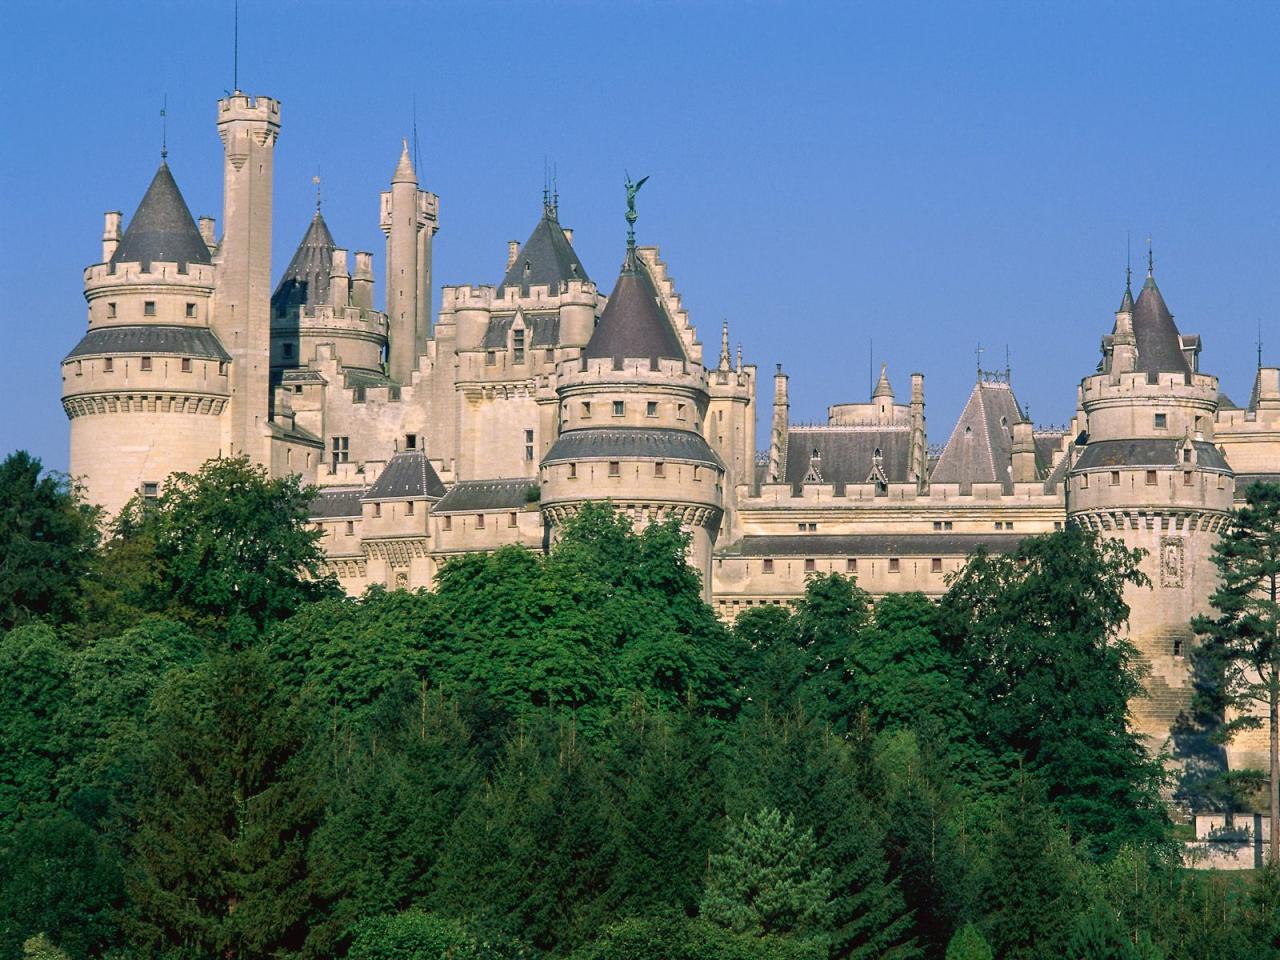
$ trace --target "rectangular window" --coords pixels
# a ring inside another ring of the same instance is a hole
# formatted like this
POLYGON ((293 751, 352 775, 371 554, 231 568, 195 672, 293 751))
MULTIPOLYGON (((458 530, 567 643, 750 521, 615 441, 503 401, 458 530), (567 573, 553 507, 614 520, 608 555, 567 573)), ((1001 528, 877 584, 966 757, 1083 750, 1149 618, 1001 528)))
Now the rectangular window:
POLYGON ((153 500, 158 499, 158 490, 159 486, 158 482, 143 482, 141 485, 141 491, 142 497, 146 500, 153 500))
POLYGON ((888 569, 890 573, 896 573, 900 572, 900 562, 899 558, 890 558, 888 562, 888 569))
POLYGON ((452 531, 452 515, 446 515, 442 517, 442 527, 443 531, 452 531))
POLYGON ((553 348, 547 348, 545 351, 545 358, 546 362, 550 363, 554 363, 555 359, 555 353, 553 348))
POLYGON ((186 373, 192 372, 192 362, 191 358, 181 358, 181 372, 186 373))
POLYGON ((525 449, 524 458, 526 462, 532 462, 534 458, 534 430, 527 428, 524 432, 525 449))
POLYGON ((196 318, 196 304, 188 302, 185 306, 185 316, 188 318, 196 318))
POLYGON ((587 419, 591 417, 591 406, 590 402, 582 402, 582 418, 587 419))
POLYGON ((654 477, 665 477, 665 463, 661 461, 654 462, 654 477))
POLYGON ((804 562, 804 572, 809 573, 816 572, 816 561, 811 558, 806 558, 804 562))
POLYGON ((1182 458, 1184 463, 1190 463, 1192 460, 1192 451, 1190 447, 1188 447, 1183 450, 1183 456, 1182 458))
POLYGON ((218 371, 219 375, 226 376, 228 372, 228 361, 219 361, 218 371))
POLYGON ((1145 479, 1146 485, 1152 486, 1157 484, 1157 471, 1153 470, 1147 470, 1145 474, 1146 480, 1145 479))
POLYGON ((608 475, 611 477, 616 477, 620 476, 620 462, 616 461, 610 461, 608 467, 608 475))
POLYGON ((774 571, 774 562, 772 558, 765 558, 762 562, 762 573, 767 574, 772 574, 774 571))
POLYGON ((374 518, 380 518, 382 514, 382 506, 381 502, 374 502, 372 514, 374 518))
POLYGON ((570 463, 568 466, 568 479, 577 479, 577 463, 570 463))
POLYGON ((646 407, 646 415, 649 417, 656 417, 658 413, 658 405, 656 401, 648 401, 646 407))
POLYGON ((613 417, 620 417, 624 415, 625 411, 625 406, 624 401, 616 400, 613 403, 613 417))
POLYGON ((475 518, 476 522, 476 529, 485 529, 485 514, 477 514, 475 518))
POLYGON ((294 344, 290 342, 286 342, 282 344, 282 356, 286 359, 292 359, 294 355, 294 344))
POLYGON ((156 301, 144 301, 144 316, 150 316, 152 317, 156 315, 156 301))
POLYGON ((806 523, 798 523, 797 526, 798 531, 803 532, 806 530, 806 523))
POLYGON ((345 436, 335 436, 331 438, 331 449, 330 447, 332 469, 336 471, 338 464, 349 462, 349 438, 345 436))
POLYGON ((496 365, 496 351, 492 350, 486 351, 485 364, 487 366, 492 366, 496 365))
POLYGON ((515 528, 518 523, 518 516, 517 512, 510 512, 508 515, 508 527, 515 528))
POLYGON ((931 573, 942 573, 942 558, 931 558, 931 573))
POLYGON ((1183 640, 1180 638, 1174 638, 1172 645, 1172 653, 1174 657, 1182 658, 1183 652, 1183 640))
POLYGON ((1089 488, 1089 474, 1086 473, 1081 475, 1081 484, 1082 488, 1089 488))
POLYGON ((108 302, 107 307, 107 314, 108 318, 117 318, 117 306, 115 302, 108 302))
POLYGON ((75 366, 75 376, 83 376, 82 362, 81 360, 77 360, 75 366))
POLYGON ((152 371, 152 358, 148 356, 144 356, 140 358, 140 367, 142 371, 152 371))
POLYGON ((682 420, 687 419, 686 414, 686 404, 680 402, 677 406, 677 419, 682 420))
POLYGON ((417 435, 413 433, 409 433, 405 435, 405 450, 417 450, 417 435))
POLYGON ((1191 486, 1193 482, 1193 471, 1184 471, 1183 475, 1184 479, 1184 486, 1191 486))
POLYGON ((1110 471, 1110 481, 1112 486, 1116 486, 1120 485, 1120 471, 1110 471))
POLYGON ((1164 413, 1156 413, 1154 416, 1154 427, 1157 429, 1165 429, 1167 426, 1167 415, 1164 413))
POLYGON ((700 467, 695 465, 692 470, 692 479, 697 482, 701 482, 700 467))
POLYGON ((945 521, 943 525, 944 530, 948 530, 948 531, 953 529, 953 521, 945 521))
POLYGON ((405 516, 415 516, 415 502, 410 500, 405 502, 405 516))
POLYGON ((350 536, 354 535, 354 521, 348 520, 346 523, 346 535, 350 536))
POLYGON ((846 573, 856 573, 857 569, 857 562, 856 558, 846 558, 846 573))
POLYGON ((521 364, 525 362, 525 331, 522 329, 513 331, 513 362, 517 364, 521 364))
POLYGON ((933 529, 936 531, 942 531, 942 521, 933 521, 933 529))

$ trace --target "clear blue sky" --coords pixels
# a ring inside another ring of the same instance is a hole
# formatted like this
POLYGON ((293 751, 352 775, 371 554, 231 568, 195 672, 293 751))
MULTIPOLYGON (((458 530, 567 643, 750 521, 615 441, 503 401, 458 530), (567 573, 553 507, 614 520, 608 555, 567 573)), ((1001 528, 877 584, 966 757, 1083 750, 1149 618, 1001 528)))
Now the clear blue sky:
MULTIPOLYGON (((558 166, 562 216, 591 275, 609 290, 623 250, 623 170, 653 177, 640 197, 640 242, 659 245, 712 357, 723 316, 762 374, 760 422, 767 429, 773 363, 791 372, 793 418, 820 420, 828 403, 866 398, 869 339, 904 396, 911 370, 925 372, 931 442, 944 442, 972 384, 977 341, 995 368, 1010 347, 1015 390, 1039 423, 1065 422, 1122 293, 1126 231, 1141 262, 1148 233, 1154 236, 1157 278, 1182 330, 1204 335, 1203 365, 1241 403, 1251 388, 1256 323, 1262 319, 1266 363, 1280 364, 1280 136, 1278 118, 1280 5, 1233 3, 785 3, 733 2, 346 3, 241 1, 239 86, 283 100, 283 130, 277 149, 274 275, 282 271, 311 214, 313 173, 322 174, 326 217, 340 246, 383 252, 376 209, 417 106, 422 180, 442 198, 436 284, 498 281, 508 239, 524 240, 537 218, 545 156, 558 166)), ((67 425, 59 404, 59 361, 86 328, 81 269, 99 258, 103 210, 133 211, 159 160, 161 99, 168 97, 170 164, 194 214, 221 214, 221 154, 213 123, 215 101, 231 83, 231 2, 13 2, 0 15, 8 42, 0 73, 7 96, 0 164, 0 451, 25 446, 54 467, 66 467, 67 425)))

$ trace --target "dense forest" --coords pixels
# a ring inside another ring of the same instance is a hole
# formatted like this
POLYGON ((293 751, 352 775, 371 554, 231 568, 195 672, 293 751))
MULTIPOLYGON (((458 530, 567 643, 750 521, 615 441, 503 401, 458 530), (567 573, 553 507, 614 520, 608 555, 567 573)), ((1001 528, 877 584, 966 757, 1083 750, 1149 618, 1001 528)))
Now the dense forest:
POLYGON ((233 458, 174 479, 157 502, 134 502, 109 529, 69 482, 20 452, 0 464, 0 957, 256 960, 260 958, 678 960, 867 959, 1250 960, 1280 956, 1280 873, 1229 875, 1183 869, 1163 795, 1166 772, 1126 728, 1127 703, 1141 690, 1133 650, 1120 639, 1126 584, 1142 582, 1134 553, 1075 528, 1025 541, 1016 556, 973 555, 939 603, 911 593, 872 601, 851 578, 815 575, 796 606, 752 608, 728 628, 704 602, 678 527, 658 523, 638 533, 605 505, 582 510, 545 557, 516 548, 449 561, 433 593, 373 590, 353 600, 320 574, 318 536, 305 521, 311 491, 233 458))

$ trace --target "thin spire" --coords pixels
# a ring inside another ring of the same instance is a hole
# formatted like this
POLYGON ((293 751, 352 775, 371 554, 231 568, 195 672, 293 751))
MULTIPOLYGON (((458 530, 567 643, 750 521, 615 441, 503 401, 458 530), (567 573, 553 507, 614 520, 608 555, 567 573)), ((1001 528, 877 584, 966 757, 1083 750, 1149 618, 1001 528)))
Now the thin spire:
POLYGON ((161 157, 162 161, 167 161, 167 91, 164 95, 162 108, 160 112, 160 117, 162 121, 162 144, 161 157))
POLYGON ((1152 238, 1149 234, 1147 238, 1148 252, 1148 273, 1147 275, 1149 279, 1153 278, 1154 270, 1154 262, 1153 253, 1152 238))
POLYGON ((731 359, 729 333, 729 325, 726 317, 722 322, 722 328, 721 349, 719 361, 719 370, 728 370, 730 367, 731 359))
POLYGON ((1006 344, 1005 351, 1005 377, 1006 383, 1011 383, 1011 373, 1010 350, 1008 344, 1006 344))
POLYGON ((421 165, 420 161, 419 144, 417 124, 416 91, 414 91, 412 99, 412 125, 413 147, 413 159, 415 168, 421 165))
POLYGON ((736 369, 739 374, 742 374, 743 364, 743 354, 741 341, 737 344, 736 357, 736 369))
POLYGON ((321 179, 319 171, 319 167, 317 167, 317 173, 311 178, 315 188, 315 197, 316 215, 319 216, 321 209, 321 179))
POLYGON ((392 182, 417 182, 416 172, 410 154, 407 138, 402 138, 402 153, 392 178, 392 182))
POLYGON ((984 353, 984 349, 979 341, 975 349, 976 365, 977 375, 980 381, 982 377, 982 354, 984 353))
POLYGON ((1126 236, 1126 292, 1131 296, 1131 277, 1132 273, 1131 266, 1131 233, 1127 231, 1126 236))

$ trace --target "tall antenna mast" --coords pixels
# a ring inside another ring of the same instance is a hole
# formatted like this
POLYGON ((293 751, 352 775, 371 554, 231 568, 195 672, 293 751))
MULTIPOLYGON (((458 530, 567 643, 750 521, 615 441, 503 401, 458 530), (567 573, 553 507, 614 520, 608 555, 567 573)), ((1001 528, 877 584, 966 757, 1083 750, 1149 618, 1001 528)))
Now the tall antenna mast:
POLYGON ((874 339, 869 337, 868 356, 868 388, 869 394, 874 392, 874 339))
POLYGON ((1257 349, 1257 368, 1260 372, 1262 368, 1262 350, 1263 344, 1261 332, 1261 318, 1259 317, 1257 321, 1257 341, 1256 345, 1257 349))
POLYGON ((412 120, 413 147, 414 153, 414 165, 416 171, 421 171, 421 166, 417 125, 416 92, 413 93, 412 108, 413 113, 412 120))
POLYGON ((239 92, 238 77, 238 0, 234 0, 233 25, 233 91, 239 92))

